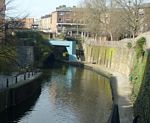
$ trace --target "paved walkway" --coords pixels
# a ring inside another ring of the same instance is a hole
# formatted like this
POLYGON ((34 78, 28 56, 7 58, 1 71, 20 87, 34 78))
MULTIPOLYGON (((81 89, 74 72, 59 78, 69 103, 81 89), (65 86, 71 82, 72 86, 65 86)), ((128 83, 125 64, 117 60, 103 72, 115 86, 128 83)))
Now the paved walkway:
POLYGON ((133 106, 130 98, 132 91, 132 85, 131 87, 129 80, 128 82, 128 78, 124 75, 123 75, 120 73, 112 71, 109 69, 103 67, 99 65, 93 64, 86 64, 84 65, 89 66, 96 70, 100 69, 98 70, 108 72, 113 75, 111 83, 112 81, 112 87, 114 91, 115 98, 114 103, 118 104, 120 120, 120 123, 132 123, 133 119, 133 106))
MULTIPOLYGON (((15 84, 16 84, 16 74, 12 74, 14 75, 0 75, 0 90, 11 86, 15 84)), ((38 73, 37 74, 30 72, 26 72, 26 75, 25 73, 17 75, 17 83, 19 83, 23 81, 24 80, 31 80, 37 77, 38 73)))

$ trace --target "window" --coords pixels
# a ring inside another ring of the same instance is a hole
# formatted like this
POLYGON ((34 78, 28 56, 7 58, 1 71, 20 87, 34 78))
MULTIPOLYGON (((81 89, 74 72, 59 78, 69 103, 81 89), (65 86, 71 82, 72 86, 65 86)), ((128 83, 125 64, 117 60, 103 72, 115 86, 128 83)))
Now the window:
POLYGON ((59 22, 63 21, 61 20, 63 19, 59 18, 59 22))

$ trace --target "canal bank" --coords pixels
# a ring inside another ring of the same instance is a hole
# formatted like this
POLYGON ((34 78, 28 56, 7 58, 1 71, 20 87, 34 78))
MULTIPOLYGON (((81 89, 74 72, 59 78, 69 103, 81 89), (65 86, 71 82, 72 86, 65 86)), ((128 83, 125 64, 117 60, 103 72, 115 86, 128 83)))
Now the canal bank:
POLYGON ((8 87, 4 88, 0 90, 0 112, 1 112, 13 106, 17 105, 21 103, 33 95, 39 87, 40 85, 41 79, 40 79, 42 75, 42 73, 36 73, 36 75, 34 75, 31 79, 21 80, 14 84, 8 87))
MULTIPOLYGON (((89 42, 87 39, 83 44, 83 48, 84 52, 85 60, 88 63, 92 63, 96 64, 109 71, 121 73, 125 78, 129 78, 130 84, 131 82, 132 88, 131 98, 133 105, 133 109, 135 120, 138 123, 150 123, 150 102, 149 104, 150 96, 150 83, 149 85, 150 77, 150 51, 149 53, 150 45, 150 32, 147 32, 143 34, 134 39, 118 41, 118 42, 114 41, 110 42, 111 41, 101 41, 95 40, 95 44, 94 41, 89 39, 89 42)), ((129 83, 128 80, 124 83, 125 85, 129 83)), ((129 88, 130 92, 130 86, 126 85, 128 86, 124 88, 129 88)))
POLYGON ((46 72, 47 73, 49 77, 44 79, 42 83, 41 84, 41 91, 37 99, 36 97, 36 101, 30 101, 33 102, 29 107, 27 104, 27 108, 23 109, 21 105, 21 109, 17 107, 16 107, 9 111, 7 110, 8 114, 7 112, 5 116, 6 118, 5 119, 0 117, 0 118, 3 123, 14 122, 20 123, 24 122, 31 123, 50 123, 48 122, 55 123, 107 123, 107 121, 111 113, 112 103, 112 99, 111 90, 109 82, 109 79, 98 74, 90 70, 80 68, 69 65, 61 64, 57 64, 53 68, 46 72), (18 117, 18 114, 22 114, 20 115, 18 117))
MULTIPOLYGON (((86 68, 87 69, 91 70, 99 74, 109 78, 112 90, 112 97, 114 104, 118 106, 119 115, 120 123, 132 123, 133 119, 133 105, 130 98, 131 98, 132 88, 129 81, 128 81, 129 79, 124 75, 118 72, 113 71, 107 68, 105 68, 99 65, 95 64, 86 63, 82 62, 70 62, 71 65, 73 65, 86 68)), ((118 121, 113 121, 113 123, 115 123, 118 121)), ((118 116, 116 115, 115 117, 117 118, 118 116)), ((117 120, 116 118, 115 120, 117 120)))

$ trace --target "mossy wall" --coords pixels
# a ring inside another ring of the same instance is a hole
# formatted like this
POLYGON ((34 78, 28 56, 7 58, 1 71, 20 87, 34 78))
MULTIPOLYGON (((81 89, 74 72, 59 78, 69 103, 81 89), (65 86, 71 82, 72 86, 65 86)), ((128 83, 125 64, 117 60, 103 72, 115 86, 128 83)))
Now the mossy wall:
POLYGON ((133 92, 132 96, 134 104, 134 114, 135 116, 139 116, 138 123, 150 123, 150 51, 147 51, 143 58, 142 58, 138 61, 134 60, 135 62, 133 71, 130 73, 132 73, 130 78, 133 85, 133 92))
POLYGON ((98 46, 89 45, 85 45, 84 48, 85 54, 85 58, 86 62, 88 62, 98 64, 104 67, 113 71, 117 71, 127 76, 130 80, 132 85, 133 85, 132 94, 133 107, 134 113, 134 117, 139 116, 138 121, 138 123, 150 123, 150 50, 145 51, 145 53, 137 59, 137 54, 135 49, 134 51, 134 48, 129 49, 129 48, 114 47, 98 46))
POLYGON ((105 67, 110 69, 113 70, 120 72, 128 76, 130 73, 131 67, 132 69, 133 57, 134 53, 133 50, 126 48, 114 47, 98 46, 87 45, 84 47, 85 55, 85 61, 92 63, 98 64, 105 67))

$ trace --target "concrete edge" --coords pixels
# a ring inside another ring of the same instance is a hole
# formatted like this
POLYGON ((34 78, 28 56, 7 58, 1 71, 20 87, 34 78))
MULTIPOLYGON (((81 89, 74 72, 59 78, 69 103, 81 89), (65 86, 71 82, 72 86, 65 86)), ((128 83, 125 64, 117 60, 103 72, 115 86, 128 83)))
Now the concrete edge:
MULTIPOLYGON (((20 102, 17 103, 13 100, 16 98, 15 91, 16 90, 20 88, 26 88, 24 87, 30 85, 30 83, 35 83, 37 79, 38 81, 42 76, 43 75, 41 71, 40 73, 36 75, 33 79, 23 81, 19 81, 16 85, 11 86, 0 91, 0 92, 4 97, 5 99, 3 103, 0 108, 0 113, 9 108, 20 104, 21 103, 31 97, 34 92, 33 91, 37 91, 35 90, 37 89, 33 90, 32 91, 32 93, 23 98, 21 97, 22 98, 20 102), (3 104, 3 108, 2 106, 3 104)), ((39 83, 40 82, 36 83, 39 84, 39 83)))

